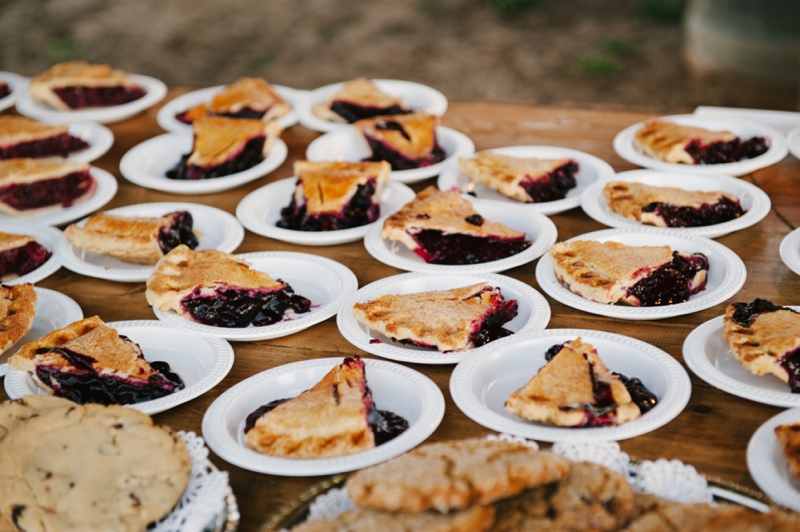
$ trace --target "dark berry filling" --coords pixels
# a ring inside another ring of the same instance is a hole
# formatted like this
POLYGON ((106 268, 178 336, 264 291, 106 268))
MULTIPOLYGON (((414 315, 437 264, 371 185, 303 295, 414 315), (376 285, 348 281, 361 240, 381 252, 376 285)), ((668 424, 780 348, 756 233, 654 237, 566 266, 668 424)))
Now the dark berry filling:
POLYGON ((36 242, 32 241, 23 246, 0 252, 0 278, 4 278, 11 275, 22 276, 33 271, 42 265, 51 257, 52 253, 36 242))
POLYGON ((705 289, 707 278, 697 286, 692 287, 693 280, 698 272, 710 269, 706 256, 699 252, 687 257, 676 251, 673 255, 673 261, 654 270, 627 290, 626 296, 637 298, 640 306, 654 306, 681 303, 687 301, 691 295, 705 289))
POLYGON ((698 208, 657 202, 651 203, 642 208, 642 212, 648 213, 653 212, 658 216, 662 218, 668 227, 696 227, 712 225, 729 221, 746 214, 738 200, 735 201, 723 196, 716 204, 704 204, 698 208))
POLYGON ((478 226, 482 226, 483 225, 485 221, 483 217, 481 215, 477 214, 473 214, 465 218, 466 222, 472 225, 478 226))
POLYGON ((179 211, 168 215, 172 217, 172 222, 170 226, 159 229, 157 241, 161 250, 165 255, 180 244, 186 244, 189 248, 194 249, 199 245, 199 241, 193 231, 193 219, 191 214, 187 211, 179 211))
POLYGON ((11 94, 11 90, 8 84, 7 84, 0 82, 0 99, 4 98, 11 94))
MULTIPOLYGON (((385 161, 389 162, 393 170, 404 170, 430 166, 438 163, 446 159, 446 154, 436 140, 430 155, 420 158, 410 158, 403 155, 394 148, 381 140, 366 136, 366 139, 372 152, 371 156, 363 160, 366 161, 385 161)), ((387 120, 376 123, 375 128, 379 130, 390 130, 399 131, 406 140, 411 140, 410 136, 399 122, 392 120, 387 120)))
POLYGON ((704 146, 700 140, 694 140, 688 143, 685 149, 694 160, 695 164, 716 164, 737 162, 742 159, 748 158, 752 158, 765 154, 769 149, 769 141, 764 137, 755 137, 743 142, 738 138, 728 142, 715 142, 704 146))
MULTIPOLYGON (((362 226, 374 222, 380 215, 380 205, 372 202, 376 189, 376 179, 369 179, 365 185, 359 185, 351 200, 339 212, 308 215, 305 203, 298 208, 294 195, 289 205, 281 210, 281 219, 275 224, 279 227, 294 230, 307 231, 330 231, 362 226)), ((296 185, 300 187, 300 179, 296 185)))
POLYGON ((629 378, 619 373, 613 373, 625 386, 631 396, 632 400, 639 408, 642 414, 650 411, 657 405, 658 399, 655 394, 650 391, 638 378, 629 378))
POLYGON ((332 103, 330 107, 333 112, 339 115, 349 123, 353 123, 362 119, 386 115, 390 115, 407 114, 411 112, 396 104, 388 107, 364 106, 349 102, 337 100, 332 103))
POLYGON ((248 433, 254 427, 257 420, 265 414, 275 409, 276 407, 289 401, 290 399, 287 398, 283 399, 278 399, 261 406, 248 415, 245 422, 244 433, 248 433))
POLYGON ((182 180, 193 180, 217 178, 244 171, 259 164, 264 160, 263 149, 266 137, 262 135, 248 140, 241 151, 222 163, 210 166, 200 166, 186 164, 192 153, 184 155, 176 166, 165 174, 169 179, 182 180))
POLYGON ((182 300, 183 307, 192 317, 194 321, 208 325, 232 328, 241 328, 249 325, 258 326, 270 325, 283 320, 285 312, 291 309, 297 314, 310 312, 311 300, 295 294, 291 287, 287 284, 282 289, 270 291, 253 289, 218 288, 213 295, 202 295, 202 289, 198 287, 182 300))
POLYGON ((140 99, 146 95, 146 91, 139 87, 128 87, 124 86, 108 87, 90 87, 72 86, 70 87, 62 87, 53 89, 53 92, 71 109, 78 109, 92 107, 105 107, 121 105, 140 99))
POLYGON ((734 302, 732 305, 735 310, 732 316, 732 321, 744 327, 750 327, 755 319, 761 314, 783 310, 796 313, 792 308, 777 306, 767 300, 758 298, 749 303, 734 302))
POLYGON ((5 147, 0 147, 0 159, 27 158, 39 158, 55 156, 66 157, 73 153, 87 149, 90 146, 85 141, 68 133, 64 133, 46 139, 24 142, 5 147))
POLYGON ((800 347, 786 354, 780 359, 779 364, 788 372, 788 383, 790 387, 791 393, 800 393, 800 347))
POLYGON ((71 206, 74 202, 93 191, 95 187, 95 183, 88 170, 71 173, 59 178, 42 180, 27 184, 13 184, 0 188, 0 201, 19 211, 47 207, 60 204, 64 208, 71 206))
POLYGON ((428 263, 439 264, 474 264, 503 259, 517 254, 532 246, 531 242, 522 237, 505 239, 490 237, 480 237, 462 234, 446 234, 439 230, 426 229, 410 235, 419 245, 415 252, 428 263))
POLYGON ((175 115, 175 119, 185 124, 191 125, 194 121, 191 115, 192 108, 182 112, 175 115))
MULTIPOLYGON (((245 107, 234 113, 209 113, 208 116, 222 116, 234 118, 255 119, 260 119, 267 113, 268 109, 264 110, 256 110, 249 107, 245 107)), ((175 115, 175 119, 183 123, 191 125, 194 121, 192 114, 193 109, 189 109, 175 115)))
POLYGON ((565 198, 569 190, 576 187, 576 182, 575 175, 579 170, 578 162, 570 161, 541 178, 537 179, 532 179, 529 177, 522 179, 519 184, 528 194, 532 199, 533 202, 545 202, 563 199, 565 198))
POLYGON ((470 336, 470 340, 475 347, 479 347, 497 339, 509 336, 514 333, 502 326, 513 319, 518 315, 518 304, 516 300, 512 300, 504 301, 499 294, 493 294, 493 301, 496 305, 485 316, 482 322, 470 336))
POLYGON ((565 344, 555 344, 548 349, 545 353, 545 360, 548 362, 552 360, 563 348, 565 344))

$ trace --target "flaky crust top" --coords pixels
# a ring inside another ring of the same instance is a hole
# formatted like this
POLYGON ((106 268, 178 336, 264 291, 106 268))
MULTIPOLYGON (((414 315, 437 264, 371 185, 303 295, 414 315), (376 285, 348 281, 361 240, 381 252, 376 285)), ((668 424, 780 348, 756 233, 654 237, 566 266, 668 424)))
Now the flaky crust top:
POLYGON ((265 110, 279 103, 286 103, 273 89, 267 81, 261 78, 243 77, 226 87, 213 97, 209 107, 212 113, 238 112, 246 106, 256 110, 265 110))
POLYGON ((647 273, 651 270, 673 260, 673 252, 669 246, 630 246, 612 241, 605 242, 574 240, 567 242, 557 243, 550 248, 550 255, 555 264, 567 272, 572 277, 588 284, 628 281, 647 273))
POLYGON ((364 77, 359 77, 348 82, 327 101, 328 106, 335 101, 340 101, 351 102, 358 105, 376 107, 389 107, 397 104, 402 106, 403 102, 401 98, 392 96, 379 90, 372 80, 364 77))
POLYGON ((13 184, 31 183, 39 180, 52 179, 63 177, 71 173, 87 171, 90 169, 90 165, 86 163, 49 161, 45 160, 21 158, 22 159, 13 159, 4 161, 0 161, 0 185, 5 186, 13 184))
POLYGON ((268 149, 271 140, 279 134, 281 129, 277 123, 273 122, 266 123, 256 120, 222 117, 203 117, 193 122, 192 126, 194 134, 194 147, 187 164, 205 166, 223 163, 242 149, 245 143, 255 137, 262 135, 266 137, 264 148, 264 155, 268 154, 268 149))
POLYGON ((351 199, 358 189, 358 185, 364 185, 371 179, 376 179, 376 194, 380 194, 383 185, 388 181, 391 167, 387 161, 375 162, 326 162, 312 163, 305 161, 296 161, 294 167, 295 174, 298 178, 303 198, 295 197, 299 204, 305 203, 307 212, 312 214, 339 211, 351 199))
POLYGON ((642 217, 642 208, 652 203, 664 203, 681 206, 698 208, 704 204, 714 204, 724 197, 734 201, 739 201, 734 195, 721 191, 706 192, 702 191, 693 191, 671 187, 661 187, 638 183, 618 181, 612 181, 605 185, 603 193, 607 200, 610 208, 621 215, 641 221, 642 217))
POLYGON ((35 237, 26 235, 0 232, 0 252, 24 246, 30 242, 36 241, 35 237))
POLYGON ((524 158, 505 155, 489 152, 477 152, 473 158, 459 158, 459 165, 462 171, 472 179, 480 182, 495 181, 511 184, 516 184, 527 176, 535 180, 547 175, 554 170, 572 161, 568 158, 552 159, 524 158))
POLYGON ((35 317, 38 297, 33 285, 29 283, 23 283, 12 286, 0 285, 0 353, 6 351, 30 331, 35 317))
POLYGON ((730 131, 713 131, 698 127, 683 125, 673 122, 653 120, 646 123, 635 133, 633 143, 646 154, 658 159, 668 162, 694 164, 694 159, 683 149, 690 141, 698 140, 702 146, 717 142, 729 142, 739 137, 730 131))
POLYGON ((85 61, 70 61, 56 64, 46 71, 34 77, 31 83, 32 89, 36 85, 42 84, 51 87, 78 86, 104 86, 137 85, 131 77, 123 71, 111 68, 108 64, 92 64, 85 61))
POLYGON ((69 125, 55 125, 45 124, 29 118, 20 116, 4 115, 0 117, 0 146, 5 145, 11 145, 26 142, 30 142, 63 134, 69 132, 69 125))
POLYGON ((420 158, 430 155, 436 145, 436 130, 439 120, 437 116, 420 113, 382 116, 360 120, 353 124, 364 136, 371 137, 387 144, 400 153, 413 158, 420 158), (394 129, 381 129, 381 125, 388 122, 397 122, 405 132, 394 129))

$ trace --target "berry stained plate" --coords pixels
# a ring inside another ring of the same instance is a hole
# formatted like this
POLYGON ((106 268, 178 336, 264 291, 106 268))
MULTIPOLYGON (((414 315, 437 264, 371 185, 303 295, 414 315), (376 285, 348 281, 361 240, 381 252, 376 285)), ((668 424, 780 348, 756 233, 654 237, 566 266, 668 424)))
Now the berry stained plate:
POLYGON ((3 281, 3 284, 12 285, 23 283, 36 283, 50 276, 61 267, 61 263, 55 253, 55 249, 62 236, 61 231, 53 227, 31 222, 27 223, 23 221, 18 222, 14 221, 0 221, 0 232, 15 234, 33 236, 39 244, 52 253, 51 257, 43 264, 36 269, 22 276, 9 280, 3 281))
POLYGON ((4 83, 7 84, 10 90, 10 94, 0 99, 0 111, 7 109, 13 106, 19 96, 23 91, 27 91, 28 78, 10 72, 0 71, 0 83, 4 83))
POLYGON ((791 408, 769 419, 756 430, 749 442, 747 449, 747 461, 748 469, 754 480, 761 490, 777 503, 800 512, 800 480, 794 478, 788 470, 788 464, 783 454, 781 445, 775 433, 775 428, 780 425, 800 423, 800 408, 791 408))

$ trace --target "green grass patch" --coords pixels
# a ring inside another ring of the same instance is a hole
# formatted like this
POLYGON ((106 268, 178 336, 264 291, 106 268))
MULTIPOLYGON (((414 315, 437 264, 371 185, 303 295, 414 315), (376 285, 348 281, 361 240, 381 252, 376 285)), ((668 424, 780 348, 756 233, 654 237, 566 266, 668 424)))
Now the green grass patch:
POLYGON ((634 53, 637 49, 637 44, 633 39, 622 37, 618 37, 614 38, 606 38, 601 43, 601 49, 606 54, 617 57, 627 57, 634 53))
POLYGON ((63 61, 78 58, 80 51, 80 44, 75 40, 67 38, 68 39, 52 39, 47 42, 42 52, 43 56, 48 59, 56 61, 63 61))
POLYGON ((536 6, 539 2, 539 0, 486 0, 487 3, 502 13, 510 13, 532 8, 536 6))
POLYGON ((572 72, 580 76, 595 77, 606 77, 618 74, 622 69, 620 62, 615 59, 599 56, 587 56, 577 59, 571 66, 572 72))

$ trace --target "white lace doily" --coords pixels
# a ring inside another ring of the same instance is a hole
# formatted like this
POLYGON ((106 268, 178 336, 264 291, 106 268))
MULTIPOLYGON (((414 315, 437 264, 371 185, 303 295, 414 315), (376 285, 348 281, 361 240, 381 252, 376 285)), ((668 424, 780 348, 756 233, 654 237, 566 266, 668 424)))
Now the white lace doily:
POLYGON ((633 474, 632 487, 637 491, 657 495, 676 502, 685 503, 713 503, 713 495, 708 486, 706 478, 698 473, 694 467, 677 460, 659 459, 655 461, 643 461, 633 474))
POLYGON ((604 442, 581 443, 561 442, 556 443, 552 446, 551 450, 568 458, 574 462, 586 461, 602 465, 627 476, 629 472, 630 459, 628 454, 621 451, 618 442, 608 441, 604 442))

